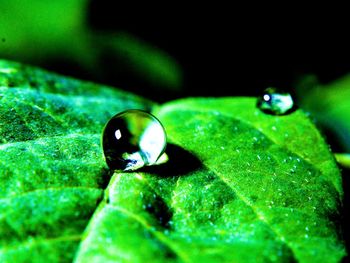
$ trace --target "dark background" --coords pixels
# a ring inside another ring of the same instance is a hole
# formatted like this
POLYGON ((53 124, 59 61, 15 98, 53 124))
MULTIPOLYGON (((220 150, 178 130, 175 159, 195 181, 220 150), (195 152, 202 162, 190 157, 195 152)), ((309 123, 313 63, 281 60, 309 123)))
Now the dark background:
MULTIPOLYGON (((256 95, 269 86, 275 86, 287 90, 293 90, 296 82, 307 73, 316 74, 320 81, 326 83, 335 79, 350 71, 349 41, 347 39, 348 25, 342 21, 342 15, 329 10, 325 13, 321 13, 313 8, 309 10, 301 8, 297 11, 287 8, 283 11, 265 11, 253 8, 254 4, 248 9, 215 5, 193 7, 181 6, 171 6, 161 12, 156 9, 151 12, 135 11, 126 13, 124 7, 118 8, 107 2, 91 1, 88 18, 89 24, 94 30, 117 31, 126 31, 131 33, 167 52, 178 61, 184 72, 184 85, 183 93, 179 96, 214 96, 237 95, 256 95)), ((118 79, 118 83, 111 79, 105 79, 109 83, 128 88, 139 84, 132 75, 125 74, 118 79)), ((143 93, 140 86, 139 93, 143 93)))
POLYGON ((168 3, 163 5, 149 2, 143 4, 135 1, 78 0, 51 2, 16 0, 10 1, 0 0, 0 57, 34 65, 67 75, 113 86, 142 95, 156 101, 161 102, 188 96, 218 96, 257 95, 270 85, 285 90, 293 91, 299 80, 307 74, 314 74, 323 84, 336 79, 350 71, 350 61, 348 33, 349 29, 347 6, 334 8, 329 5, 286 5, 282 6, 252 3, 241 4, 203 3, 168 3), (154 54, 134 54, 133 58, 125 57, 125 51, 131 42, 121 44, 120 32, 135 37, 134 43, 150 47, 157 51, 170 56, 181 71, 181 80, 175 89, 169 87, 171 80, 149 81, 157 78, 158 71, 154 70, 149 78, 144 75, 149 73, 150 65, 136 65, 140 60, 158 55, 154 54))

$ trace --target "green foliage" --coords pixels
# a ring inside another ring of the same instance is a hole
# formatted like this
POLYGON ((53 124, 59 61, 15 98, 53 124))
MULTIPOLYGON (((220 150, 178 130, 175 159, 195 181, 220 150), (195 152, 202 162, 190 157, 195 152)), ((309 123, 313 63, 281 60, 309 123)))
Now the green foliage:
POLYGON ((350 143, 349 139, 350 129, 350 75, 347 75, 337 80, 325 85, 320 84, 315 76, 307 76, 299 85, 298 94, 301 104, 306 110, 310 111, 320 124, 334 135, 335 135, 343 151, 350 152, 350 143))
POLYGON ((73 256, 85 227, 103 195, 103 188, 109 180, 109 172, 105 166, 100 147, 100 134, 106 121, 117 112, 130 108, 148 108, 153 104, 133 95, 113 89, 71 79, 0 60, 0 183, 0 262, 43 261, 69 261, 73 256))
POLYGON ((138 75, 153 85, 165 87, 171 91, 175 91, 180 89, 182 85, 182 70, 174 59, 163 51, 157 49, 153 46, 129 34, 124 33, 120 33, 113 36, 106 36, 100 40, 100 45, 104 47, 117 57, 119 61, 125 61, 127 65, 131 65, 132 70, 138 75))
POLYGON ((34 0, 30 1, 14 0, 10 1, 0 0, 1 13, 0 18, 0 58, 4 58, 39 65, 45 65, 49 62, 60 62, 65 61, 72 65, 79 66, 83 71, 88 72, 92 79, 102 79, 114 76, 132 75, 138 80, 147 84, 155 90, 167 90, 173 93, 181 90, 183 82, 183 72, 176 60, 164 51, 136 37, 124 32, 97 32, 89 28, 88 17, 88 10, 89 0, 72 0, 48 1, 34 0))
POLYGON ((188 99, 175 101, 159 106, 133 95, 106 87, 67 78, 13 63, 0 61, 0 178, 1 182, 0 217, 0 262, 41 261, 69 261, 74 257, 76 262, 114 262, 119 261, 142 262, 287 262, 296 260, 302 262, 338 262, 345 254, 339 229, 339 210, 342 198, 341 178, 333 158, 320 134, 300 109, 286 116, 271 116, 258 111, 255 98, 188 99), (153 109, 153 113, 161 120, 168 134, 169 144, 167 151, 169 163, 131 173, 115 173, 111 176, 105 165, 99 140, 104 123, 114 114, 127 108, 153 109))

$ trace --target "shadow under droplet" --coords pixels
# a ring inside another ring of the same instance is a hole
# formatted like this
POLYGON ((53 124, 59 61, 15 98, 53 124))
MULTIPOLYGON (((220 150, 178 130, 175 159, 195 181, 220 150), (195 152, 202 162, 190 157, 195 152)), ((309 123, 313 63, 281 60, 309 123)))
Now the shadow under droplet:
POLYGON ((114 172, 114 170, 108 168, 108 167, 105 167, 101 168, 100 176, 98 182, 98 186, 103 189, 106 189, 112 176, 114 172))
POLYGON ((166 153, 169 159, 166 163, 158 165, 144 167, 139 171, 155 174, 163 177, 167 177, 182 176, 187 174, 200 168, 202 165, 199 159, 191 153, 178 146, 174 144, 168 144, 166 149, 166 153))

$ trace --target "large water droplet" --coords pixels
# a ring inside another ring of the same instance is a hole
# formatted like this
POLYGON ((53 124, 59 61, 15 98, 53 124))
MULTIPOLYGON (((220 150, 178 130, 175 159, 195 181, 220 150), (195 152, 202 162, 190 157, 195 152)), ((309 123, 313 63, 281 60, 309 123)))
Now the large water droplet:
POLYGON ((281 115, 289 113, 294 109, 294 102, 292 97, 289 93, 280 91, 274 88, 269 88, 264 91, 264 92, 262 96, 258 99, 258 107, 263 111, 270 114, 277 115, 281 115))
POLYGON ((146 112, 139 110, 127 110, 116 115, 109 120, 104 129, 102 140, 103 150, 107 164, 111 169, 129 171, 135 170, 147 165, 151 165, 155 164, 164 151, 166 146, 166 133, 160 121, 154 116, 146 112))

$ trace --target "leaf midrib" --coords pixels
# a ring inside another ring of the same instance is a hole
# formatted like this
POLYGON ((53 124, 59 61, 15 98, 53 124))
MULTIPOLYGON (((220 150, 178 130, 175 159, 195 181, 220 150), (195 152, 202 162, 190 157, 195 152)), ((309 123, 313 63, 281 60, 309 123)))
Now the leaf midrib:
POLYGON ((114 185, 120 180, 121 173, 114 173, 107 187, 104 191, 104 196, 100 203, 96 208, 94 213, 86 227, 79 247, 77 251, 76 250, 76 255, 78 255, 80 251, 84 251, 85 247, 81 244, 84 244, 84 240, 89 236, 89 230, 91 226, 90 224, 96 220, 105 209, 111 208, 118 211, 131 218, 140 224, 146 229, 151 232, 158 241, 163 244, 176 254, 184 262, 191 262, 188 256, 184 253, 182 253, 181 249, 177 248, 176 243, 160 232, 161 231, 153 230, 149 225, 146 220, 143 220, 142 218, 122 207, 106 203, 109 197, 109 192, 114 185))

